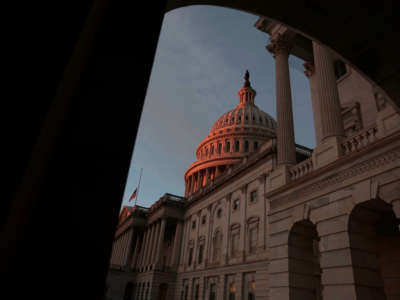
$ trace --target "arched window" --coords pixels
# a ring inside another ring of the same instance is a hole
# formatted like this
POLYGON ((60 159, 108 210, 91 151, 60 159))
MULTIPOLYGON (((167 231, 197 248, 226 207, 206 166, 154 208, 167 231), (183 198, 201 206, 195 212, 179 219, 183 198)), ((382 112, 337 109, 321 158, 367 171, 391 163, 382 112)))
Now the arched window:
POLYGON ((210 149, 210 155, 213 155, 214 151, 214 144, 211 144, 210 149))
POLYGON ((225 152, 230 152, 230 141, 226 141, 226 147, 225 152))
POLYGON ((343 75, 344 76, 347 72, 346 66, 344 62, 340 60, 336 60, 334 63, 334 69, 336 80, 340 79, 343 75))
POLYGON ((222 148, 222 143, 218 143, 217 150, 218 154, 221 154, 222 148))
POLYGON ((248 152, 249 150, 249 142, 246 140, 244 144, 244 152, 248 152))
POLYGON ((240 147, 240 143, 239 140, 236 140, 235 143, 235 152, 239 152, 240 147))

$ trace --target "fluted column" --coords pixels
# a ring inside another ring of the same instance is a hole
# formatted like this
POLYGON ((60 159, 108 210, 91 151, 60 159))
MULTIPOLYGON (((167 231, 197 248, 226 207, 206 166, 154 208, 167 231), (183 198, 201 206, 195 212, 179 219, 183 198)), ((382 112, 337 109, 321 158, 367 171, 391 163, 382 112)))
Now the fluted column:
POLYGON ((144 267, 145 265, 145 259, 148 247, 149 234, 149 230, 147 228, 145 232, 144 244, 142 253, 141 258, 140 267, 144 267))
POLYGON ((158 264, 160 263, 160 259, 161 251, 163 244, 164 237, 166 224, 166 220, 164 217, 161 222, 160 234, 159 234, 157 246, 157 250, 155 259, 155 263, 158 264))
POLYGON ((135 248, 134 251, 132 259, 131 267, 132 269, 136 269, 136 265, 139 253, 140 246, 141 240, 140 235, 137 235, 135 248))
POLYGON ((277 129, 277 149, 278 165, 292 165, 296 163, 296 158, 294 132, 294 127, 292 107, 292 102, 289 71, 288 58, 290 50, 291 44, 285 37, 281 35, 275 39, 267 46, 267 50, 270 51, 275 59, 276 85, 277 129))
POLYGON ((321 120, 322 134, 321 138, 323 140, 329 137, 333 137, 344 136, 344 131, 339 97, 334 70, 333 60, 330 51, 316 42, 312 41, 313 47, 315 69, 317 80, 320 120, 321 120))
POLYGON ((202 185, 201 184, 201 170, 196 173, 198 174, 197 181, 197 189, 195 190, 199 190, 200 189, 202 185))
POLYGON ((146 252, 145 262, 145 266, 147 266, 150 264, 150 260, 152 249, 154 245, 155 232, 155 224, 151 224, 150 227, 149 232, 150 230, 150 235, 148 245, 148 249, 146 252))
POLYGON ((160 231, 160 223, 158 220, 155 225, 155 232, 154 239, 154 243, 151 249, 149 250, 151 251, 150 258, 150 262, 151 264, 155 264, 156 262, 155 260, 156 250, 158 246, 159 237, 160 231))
POLYGON ((183 222, 179 221, 178 220, 176 227, 175 235, 174 239, 172 255, 172 261, 171 265, 173 268, 177 267, 180 254, 181 244, 182 240, 182 236, 183 222))
POLYGON ((192 194, 193 193, 195 192, 194 187, 195 189, 195 173, 194 173, 190 176, 192 177, 191 190, 190 188, 192 194))
POLYGON ((307 77, 308 77, 309 81, 312 106, 314 121, 314 127, 316 143, 317 147, 319 145, 321 141, 322 131, 320 113, 320 108, 319 106, 320 102, 318 98, 319 97, 318 90, 317 82, 317 78, 315 70, 315 66, 313 62, 309 61, 308 61, 304 63, 304 72, 307 77))

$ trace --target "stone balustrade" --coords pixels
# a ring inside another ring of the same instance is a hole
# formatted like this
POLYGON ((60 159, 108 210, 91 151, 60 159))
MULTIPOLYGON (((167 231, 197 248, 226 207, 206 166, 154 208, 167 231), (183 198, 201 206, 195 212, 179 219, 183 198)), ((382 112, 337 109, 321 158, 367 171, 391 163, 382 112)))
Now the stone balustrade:
POLYGON ((376 125, 374 125, 358 132, 351 136, 345 139, 341 144, 341 146, 343 150, 343 155, 358 151, 363 148, 377 140, 377 129, 376 125))
POLYGON ((291 181, 299 178, 313 171, 313 164, 311 156, 310 158, 309 158, 290 168, 289 173, 291 181))

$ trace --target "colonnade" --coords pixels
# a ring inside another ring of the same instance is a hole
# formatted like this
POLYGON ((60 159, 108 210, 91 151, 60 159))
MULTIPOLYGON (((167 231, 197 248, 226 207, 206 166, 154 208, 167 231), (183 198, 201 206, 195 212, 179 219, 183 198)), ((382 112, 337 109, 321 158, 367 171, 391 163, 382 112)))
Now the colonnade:
POLYGON ((136 269, 142 270, 153 269, 160 260, 160 256, 164 237, 166 225, 167 221, 166 218, 161 218, 152 223, 148 225, 143 235, 143 241, 140 253, 139 254, 136 266, 136 269))
MULTIPOLYGON (((312 101, 314 120, 317 142, 317 147, 329 138, 335 138, 344 136, 344 133, 340 102, 334 70, 334 63, 330 50, 321 45, 313 40, 312 44, 314 61, 305 63, 305 72, 310 80, 310 87, 314 91, 312 101)), ((292 165, 296 164, 296 156, 291 92, 288 59, 291 49, 293 45, 291 40, 284 35, 278 34, 270 39, 271 43, 266 47, 268 51, 272 53, 275 59, 276 81, 277 125, 277 153, 278 165, 292 165)))
POLYGON ((186 181, 185 191, 185 197, 186 197, 190 194, 195 192, 201 187, 206 185, 212 180, 217 177, 221 175, 222 171, 221 168, 225 167, 226 168, 230 166, 221 165, 220 166, 216 166, 205 168, 202 169, 197 171, 190 175, 186 181))
MULTIPOLYGON (((259 145, 263 142, 257 139, 237 138, 226 138, 226 139, 213 143, 209 143, 203 147, 198 156, 200 160, 204 160, 209 159, 214 157, 218 157, 227 153, 232 153, 232 154, 236 153, 253 152, 257 150, 255 143, 259 145), (221 151, 218 150, 218 144, 220 144, 221 151), (226 146, 229 141, 229 147, 226 146), (247 142, 247 148, 245 147, 247 142)), ((275 128, 272 125, 271 128, 275 128)))

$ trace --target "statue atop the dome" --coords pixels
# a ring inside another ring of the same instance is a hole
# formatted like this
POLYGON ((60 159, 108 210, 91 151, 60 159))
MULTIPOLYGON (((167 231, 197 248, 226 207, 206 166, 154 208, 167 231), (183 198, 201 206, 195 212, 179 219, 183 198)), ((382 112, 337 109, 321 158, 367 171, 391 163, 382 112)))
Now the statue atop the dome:
POLYGON ((249 73, 247 69, 244 77, 245 80, 243 88, 244 87, 251 87, 249 79, 249 73))

